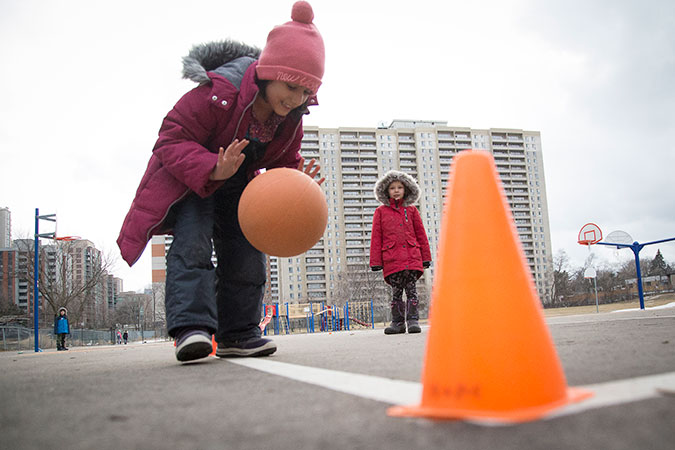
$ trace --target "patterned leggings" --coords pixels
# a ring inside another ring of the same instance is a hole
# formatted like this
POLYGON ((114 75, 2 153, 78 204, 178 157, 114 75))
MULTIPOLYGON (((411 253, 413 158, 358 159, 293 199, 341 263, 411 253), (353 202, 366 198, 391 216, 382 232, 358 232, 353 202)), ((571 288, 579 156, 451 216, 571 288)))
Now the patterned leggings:
MULTIPOLYGON (((416 287, 416 283, 419 276, 418 271, 404 270, 388 275, 386 280, 392 287, 392 295, 391 308, 396 308, 402 317, 405 317, 405 309, 403 301, 403 292, 405 290, 408 307, 409 316, 417 316, 417 311, 418 299, 416 287)), ((417 319, 417 317, 409 317, 413 319, 417 319)))

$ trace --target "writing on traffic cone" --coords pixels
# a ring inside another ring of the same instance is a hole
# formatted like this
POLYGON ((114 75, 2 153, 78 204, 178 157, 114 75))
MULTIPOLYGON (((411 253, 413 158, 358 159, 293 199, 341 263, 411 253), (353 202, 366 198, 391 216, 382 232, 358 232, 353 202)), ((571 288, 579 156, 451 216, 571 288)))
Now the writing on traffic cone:
POLYGON ((564 374, 543 316, 542 309, 492 156, 487 152, 467 150, 458 154, 454 159, 444 208, 430 312, 430 321, 422 379, 422 396, 420 405, 391 407, 388 415, 506 422, 518 422, 538 419, 555 409, 591 396, 592 392, 568 387, 564 374))

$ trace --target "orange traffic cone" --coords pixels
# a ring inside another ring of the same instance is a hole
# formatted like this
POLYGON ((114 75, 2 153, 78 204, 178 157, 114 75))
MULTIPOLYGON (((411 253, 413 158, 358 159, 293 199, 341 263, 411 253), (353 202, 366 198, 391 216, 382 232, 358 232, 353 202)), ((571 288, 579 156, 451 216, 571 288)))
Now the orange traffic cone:
POLYGON ((212 354, 211 352, 209 356, 215 356, 217 348, 217 343, 215 340, 215 335, 212 335, 212 354))
POLYGON ((565 377, 542 313, 542 309, 492 157, 488 152, 465 151, 455 156, 444 209, 430 315, 430 322, 422 380, 423 388, 421 404, 413 406, 397 406, 389 409, 388 414, 394 416, 418 416, 442 419, 466 419, 517 422, 539 419, 554 409, 591 396, 591 392, 567 387, 565 377))

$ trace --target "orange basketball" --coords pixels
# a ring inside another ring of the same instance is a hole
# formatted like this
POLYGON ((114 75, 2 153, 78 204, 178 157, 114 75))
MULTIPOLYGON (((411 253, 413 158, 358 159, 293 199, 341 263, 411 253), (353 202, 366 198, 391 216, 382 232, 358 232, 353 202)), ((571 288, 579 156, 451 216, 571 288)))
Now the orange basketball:
POLYGON ((315 180, 299 170, 287 168, 275 168, 256 176, 247 186, 242 194, 238 209, 238 216, 241 228, 245 236, 253 246, 262 252, 272 256, 287 257, 294 256, 304 253, 317 243, 325 231, 328 211, 325 195, 315 180))

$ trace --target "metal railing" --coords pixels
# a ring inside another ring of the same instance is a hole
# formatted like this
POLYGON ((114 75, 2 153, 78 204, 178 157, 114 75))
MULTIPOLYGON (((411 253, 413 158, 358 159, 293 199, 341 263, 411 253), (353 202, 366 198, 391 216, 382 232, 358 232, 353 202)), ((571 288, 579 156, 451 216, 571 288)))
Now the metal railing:
MULTIPOLYGON (((5 325, 0 327, 0 351, 34 351, 34 329, 21 326, 5 325)), ((108 330, 71 329, 71 333, 66 338, 66 347, 109 345, 116 344, 116 332, 108 330)), ((47 349, 56 348, 56 336, 52 330, 39 330, 39 349, 47 349)), ((131 342, 144 340, 155 339, 156 334, 154 330, 144 330, 143 332, 135 330, 128 330, 128 341, 131 342)), ((156 335, 166 335, 161 332, 156 335)))

